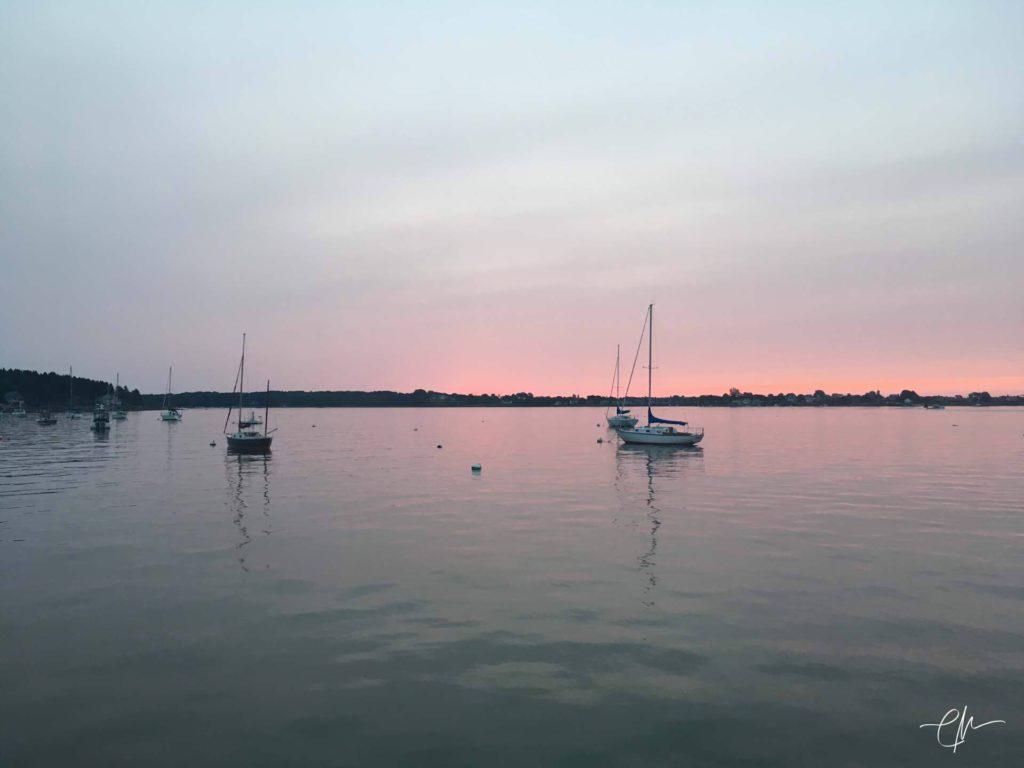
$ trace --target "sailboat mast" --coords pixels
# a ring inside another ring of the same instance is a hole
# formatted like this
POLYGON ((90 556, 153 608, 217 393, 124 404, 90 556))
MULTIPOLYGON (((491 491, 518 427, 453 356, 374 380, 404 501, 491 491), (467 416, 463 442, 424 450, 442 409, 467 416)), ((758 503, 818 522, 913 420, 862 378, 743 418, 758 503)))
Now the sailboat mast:
POLYGON ((648 389, 648 426, 650 426, 651 409, 652 387, 653 363, 653 304, 649 304, 649 353, 648 376, 649 380, 648 389))
POLYGON ((269 400, 270 386, 270 382, 268 379, 267 384, 266 399, 265 404, 264 433, 264 437, 266 437, 268 433, 269 415, 269 400))
POLYGON ((73 409, 73 366, 69 366, 69 406, 73 409))
MULTIPOLYGON (((245 344, 246 334, 243 332, 243 339, 242 354, 240 366, 239 391, 239 422, 243 419, 242 411, 243 405, 244 379, 244 366, 245 344)), ((241 432, 242 428, 240 422, 239 425, 239 431, 241 432)))
POLYGON ((615 379, 616 397, 616 401, 620 400, 620 347, 622 346, 617 344, 616 369, 615 379))

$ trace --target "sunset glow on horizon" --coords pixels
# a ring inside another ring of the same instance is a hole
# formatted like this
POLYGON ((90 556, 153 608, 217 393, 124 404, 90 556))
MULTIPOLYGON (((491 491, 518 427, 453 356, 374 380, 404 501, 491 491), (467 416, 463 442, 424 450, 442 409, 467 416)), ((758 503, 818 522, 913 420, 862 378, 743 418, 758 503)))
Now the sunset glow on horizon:
MULTIPOLYGON (((67 371, 159 393, 172 363, 177 391, 231 390, 242 331, 248 332, 253 381, 270 379, 275 389, 414 390, 473 393, 606 394, 619 344, 627 378, 648 304, 655 302, 655 395, 813 392, 1024 393, 1024 98, 1024 5, 994 2, 708 4, 265 4, 12 2, 0 9, 0 83, 6 96, 0 128, 0 367, 67 371)), ((630 395, 646 393, 643 351, 630 395)))

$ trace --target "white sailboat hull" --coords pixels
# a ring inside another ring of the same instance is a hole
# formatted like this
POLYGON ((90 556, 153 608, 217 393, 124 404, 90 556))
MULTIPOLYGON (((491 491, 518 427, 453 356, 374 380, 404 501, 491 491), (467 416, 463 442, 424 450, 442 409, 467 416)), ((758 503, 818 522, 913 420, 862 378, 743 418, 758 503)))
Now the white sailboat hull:
POLYGON ((618 429, 617 434, 625 442, 631 444, 660 445, 695 445, 703 439, 703 431, 697 432, 679 432, 675 430, 656 427, 641 427, 634 429, 618 429))

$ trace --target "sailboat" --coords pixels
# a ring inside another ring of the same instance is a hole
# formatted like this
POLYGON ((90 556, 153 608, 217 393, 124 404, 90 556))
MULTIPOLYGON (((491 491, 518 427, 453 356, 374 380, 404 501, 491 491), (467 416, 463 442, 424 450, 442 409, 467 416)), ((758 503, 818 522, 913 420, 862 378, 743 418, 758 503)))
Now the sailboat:
POLYGON ((69 366, 69 407, 66 414, 68 419, 72 420, 76 420, 80 419, 80 412, 74 407, 73 390, 73 366, 69 366))
POLYGON ((17 401, 12 411, 12 415, 23 418, 27 417, 27 412, 24 406, 24 401, 17 401))
POLYGON ((648 380, 648 401, 647 426, 616 429, 617 433, 624 442, 632 444, 671 445, 695 445, 703 439, 704 433, 703 428, 677 430, 675 426, 688 427, 688 423, 684 421, 676 421, 658 418, 654 415, 651 407, 653 370, 653 303, 648 306, 648 315, 645 324, 647 330, 649 343, 648 380))
POLYGON ((231 434, 226 433, 227 426, 230 420, 231 412, 231 406, 225 422, 225 431, 228 450, 239 452, 265 452, 270 450, 273 438, 267 428, 267 423, 269 419, 269 406, 270 384, 268 379, 267 384, 264 423, 264 429, 262 433, 253 428, 252 419, 246 421, 243 416, 244 394, 244 371, 246 334, 243 333, 242 353, 238 375, 238 385, 239 397, 238 410, 239 414, 238 431, 231 434))
POLYGON ((167 390, 164 397, 160 419, 167 422, 180 422, 182 419, 182 413, 177 409, 170 406, 169 403, 171 395, 171 388, 173 367, 169 367, 167 390))
POLYGON ((111 405, 112 409, 111 418, 115 420, 125 420, 127 417, 127 413, 124 409, 118 395, 120 389, 119 384, 119 373, 117 373, 113 399, 112 398, 111 405))
POLYGON ((43 426, 49 426, 57 424, 57 419, 53 416, 49 410, 45 409, 41 411, 39 416, 36 421, 37 424, 43 426))
POLYGON ((250 410, 250 414, 248 418, 243 419, 239 421, 239 427, 244 429, 245 428, 261 425, 264 423, 263 419, 252 410, 250 410))
POLYGON ((617 350, 614 381, 615 403, 615 415, 609 415, 606 408, 606 418, 607 422, 610 427, 632 427, 636 425, 638 419, 630 415, 629 409, 624 407, 624 401, 620 396, 620 345, 617 345, 617 350))

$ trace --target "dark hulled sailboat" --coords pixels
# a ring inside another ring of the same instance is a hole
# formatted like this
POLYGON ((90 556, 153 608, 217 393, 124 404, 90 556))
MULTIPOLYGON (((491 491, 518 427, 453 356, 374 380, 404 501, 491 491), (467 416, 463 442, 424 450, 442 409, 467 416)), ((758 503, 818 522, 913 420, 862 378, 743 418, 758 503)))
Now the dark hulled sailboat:
POLYGON ((238 374, 239 403, 238 407, 239 415, 238 430, 230 434, 226 433, 227 426, 230 420, 231 406, 225 424, 225 430, 228 450, 239 452, 265 452, 270 450, 273 438, 267 428, 269 419, 269 400, 270 382, 267 380, 267 397, 265 405, 264 428, 263 432, 253 428, 252 420, 247 421, 243 418, 245 342, 246 336, 243 332, 242 354, 238 374))

